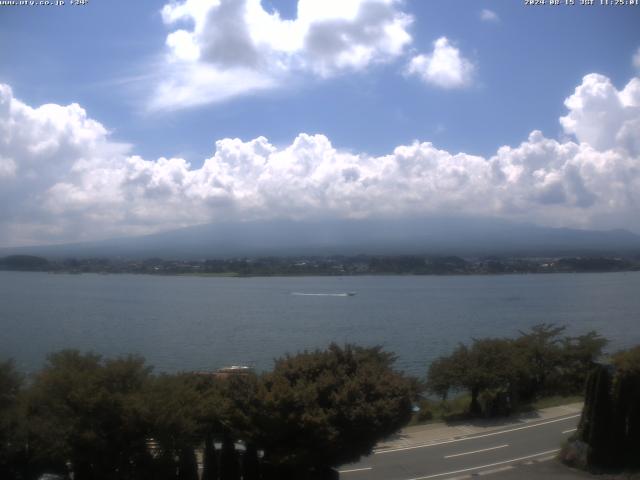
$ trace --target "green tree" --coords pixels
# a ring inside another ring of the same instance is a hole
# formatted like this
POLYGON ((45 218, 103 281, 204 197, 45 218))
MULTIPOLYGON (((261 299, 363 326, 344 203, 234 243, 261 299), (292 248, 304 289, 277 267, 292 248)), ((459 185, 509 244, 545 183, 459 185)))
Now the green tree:
POLYGON ((501 411, 508 412, 517 380, 521 375, 521 364, 517 358, 518 352, 512 340, 507 339, 492 338, 475 340, 469 350, 467 364, 462 379, 464 383, 462 386, 468 389, 471 393, 470 414, 484 414, 488 416, 497 408, 501 411), (483 408, 479 401, 480 395, 485 391, 485 403, 492 403, 491 408, 483 408), (493 404, 499 397, 504 404, 498 407, 493 404))
POLYGON ((587 376, 584 406, 578 430, 577 438, 587 444, 586 459, 581 459, 590 467, 621 468, 640 466, 640 346, 628 350, 619 352, 612 356, 610 365, 598 364, 587 376))
POLYGON ((203 453, 203 465, 202 480, 218 480, 218 465, 215 447, 213 440, 213 435, 210 433, 205 435, 205 441, 203 453))
POLYGON ((158 447, 156 467, 157 474, 165 478, 174 478, 178 469, 178 464, 175 460, 178 456, 183 471, 185 467, 189 450, 201 442, 201 433, 202 427, 199 421, 202 407, 202 397, 197 388, 197 378, 191 374, 162 374, 153 378, 145 392, 146 419, 150 426, 150 437, 154 439, 158 447))
POLYGON ((522 363, 518 357, 519 351, 512 340, 495 338, 475 339, 470 347, 460 344, 451 355, 442 357, 435 361, 430 368, 426 385, 430 392, 445 397, 450 388, 469 391, 471 395, 469 410, 472 415, 490 415, 497 411, 504 412, 508 411, 513 400, 514 388, 518 379, 522 377, 522 363))
POLYGON ((194 448, 190 446, 186 446, 180 449, 179 453, 178 476, 178 480, 198 480, 198 470, 197 461, 194 448))
POLYGON ((234 446, 234 440, 242 440, 247 446, 243 462, 246 466, 248 459, 248 478, 253 474, 258 475, 259 466, 256 458, 250 458, 255 452, 255 442, 266 437, 260 430, 255 421, 264 414, 264 406, 260 394, 260 382, 258 376, 251 372, 245 372, 238 374, 232 374, 224 378, 219 379, 218 384, 219 393, 218 406, 219 431, 222 432, 222 446, 220 454, 220 480, 234 480, 240 477, 240 461, 238 453, 234 446))
POLYGON ((349 345, 343 347, 333 344, 326 350, 300 353, 294 356, 288 355, 276 361, 274 370, 262 379, 261 392, 262 410, 256 419, 258 445, 265 451, 265 459, 272 464, 284 465, 298 472, 298 478, 303 478, 310 470, 318 472, 348 462, 352 462, 371 452, 376 443, 404 426, 410 420, 412 401, 416 395, 414 383, 407 377, 393 370, 394 356, 378 347, 366 348, 349 345))
POLYGON ((146 445, 147 429, 141 418, 141 395, 151 371, 140 357, 128 357, 104 361, 97 355, 70 350, 66 350, 48 356, 46 365, 35 377, 27 397, 27 418, 29 439, 35 462, 44 461, 61 464, 70 460, 77 480, 85 479, 138 478, 144 476, 139 470, 148 456, 146 445))
POLYGON ((607 344, 608 340, 602 337, 595 331, 591 331, 585 334, 575 337, 566 337, 562 338, 559 364, 555 374, 547 389, 552 394, 573 394, 583 392, 587 376, 596 366, 598 359, 602 357, 604 348, 607 344))
POLYGON ((238 453, 235 448, 234 443, 230 435, 225 434, 222 442, 220 458, 220 480, 240 480, 240 471, 238 453))
POLYGON ((258 453, 257 449, 253 443, 247 444, 245 453, 243 457, 243 467, 242 471, 243 475, 243 480, 258 480, 260 477, 260 470, 259 466, 258 453))
POLYGON ((543 323, 533 326, 529 331, 521 332, 519 337, 515 341, 515 346, 519 351, 522 369, 517 388, 520 399, 525 402, 534 400, 548 385, 549 379, 553 377, 562 361, 562 351, 560 334, 564 332, 566 327, 543 323))
POLYGON ((530 402, 543 395, 582 393, 587 374, 596 364, 607 341, 595 332, 575 337, 562 337, 565 328, 549 324, 538 324, 514 339, 488 338, 475 340, 468 346, 461 344, 449 355, 441 356, 430 365, 426 385, 429 392, 445 399, 450 390, 467 390, 471 393, 470 414, 490 416, 507 413, 518 404, 530 402))
POLYGON ((618 352, 612 358, 612 362, 616 369, 616 375, 614 379, 613 408, 613 418, 614 426, 613 437, 615 441, 615 448, 618 464, 636 467, 640 465, 640 345, 631 349, 618 352))
POLYGON ((22 376, 16 371, 13 361, 9 360, 0 363, 0 478, 5 478, 9 479, 17 476, 20 469, 19 465, 20 461, 19 457, 23 450, 24 445, 18 433, 19 426, 18 419, 19 411, 18 398, 21 391, 23 380, 22 376))
POLYGON ((464 370, 468 360, 468 350, 466 346, 461 344, 450 355, 439 357, 431 363, 428 370, 426 386, 427 391, 440 397, 444 401, 446 400, 450 391, 463 383, 464 370))
POLYGON ((600 365, 591 371, 587 379, 585 399, 585 404, 578 430, 579 437, 588 445, 587 460, 588 464, 598 466, 610 466, 613 462, 613 443, 612 432, 611 375, 609 367, 600 365))

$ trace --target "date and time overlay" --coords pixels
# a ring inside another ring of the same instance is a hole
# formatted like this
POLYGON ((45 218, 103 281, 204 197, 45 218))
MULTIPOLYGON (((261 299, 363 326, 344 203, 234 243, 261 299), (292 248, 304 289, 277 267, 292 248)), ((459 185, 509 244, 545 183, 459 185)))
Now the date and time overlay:
MULTIPOLYGON (((568 7, 614 7, 619 6, 636 7, 640 7, 640 0, 521 0, 522 5, 528 7, 559 7, 563 6, 568 7)), ((86 6, 97 0, 0 0, 0 7, 20 6, 25 7, 57 7, 80 6, 86 6)))

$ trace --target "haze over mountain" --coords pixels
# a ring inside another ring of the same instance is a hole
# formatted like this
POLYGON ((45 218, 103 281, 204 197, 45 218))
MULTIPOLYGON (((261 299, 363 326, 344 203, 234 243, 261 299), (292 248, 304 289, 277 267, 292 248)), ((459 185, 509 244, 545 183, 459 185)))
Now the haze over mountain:
POLYGON ((543 255, 615 254, 640 252, 640 236, 624 230, 601 231, 543 227, 530 224, 514 223, 498 219, 474 218, 431 217, 415 219, 295 221, 285 220, 207 224, 149 235, 114 239, 95 242, 0 249, 0 255, 25 253, 54 257, 108 257, 143 258, 154 257, 188 259, 230 257, 234 256, 368 254, 503 255, 532 256, 543 255))

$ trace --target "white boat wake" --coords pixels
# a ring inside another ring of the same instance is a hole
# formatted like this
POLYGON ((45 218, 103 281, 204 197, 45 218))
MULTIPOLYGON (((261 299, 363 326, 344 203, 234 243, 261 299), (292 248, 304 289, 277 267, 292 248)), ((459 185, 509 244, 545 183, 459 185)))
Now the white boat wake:
POLYGON ((296 292, 292 292, 291 295, 300 296, 323 296, 340 297, 344 297, 355 296, 355 292, 337 293, 308 293, 296 292))

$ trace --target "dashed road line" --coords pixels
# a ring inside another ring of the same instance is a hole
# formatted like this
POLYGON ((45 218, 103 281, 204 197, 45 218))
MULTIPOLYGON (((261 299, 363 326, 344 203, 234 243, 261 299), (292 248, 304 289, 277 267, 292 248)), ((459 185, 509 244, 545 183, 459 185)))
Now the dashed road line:
POLYGON ((469 452, 466 452, 448 455, 444 456, 445 459, 457 457, 467 455, 484 452, 498 449, 507 447, 510 445, 506 444, 503 444, 505 445, 496 446, 477 450, 469 452))
POLYGON ((444 476, 449 475, 454 475, 458 473, 468 472, 476 470, 488 468, 500 465, 504 465, 530 459, 536 457, 548 455, 553 453, 557 453, 559 449, 552 450, 541 452, 534 454, 525 456, 485 465, 478 466, 447 472, 418 477, 414 477, 405 480, 425 480, 444 476))
POLYGON ((493 474, 509 470, 516 468, 512 465, 508 465, 506 466, 500 467, 488 470, 486 470, 478 472, 478 475, 482 476, 486 475, 493 474))
POLYGON ((372 467, 364 467, 366 468, 362 468, 343 470, 342 470, 337 471, 341 474, 348 473, 352 473, 366 471, 372 470, 372 467))

